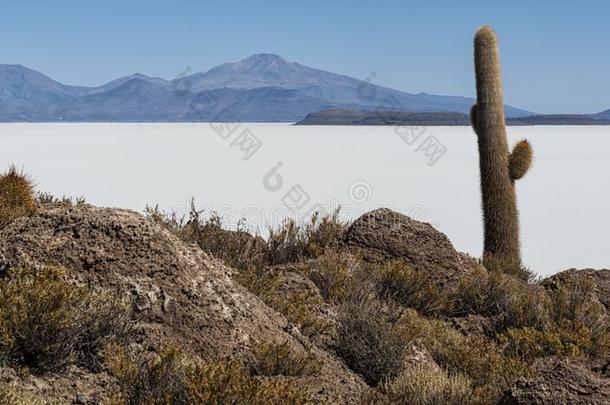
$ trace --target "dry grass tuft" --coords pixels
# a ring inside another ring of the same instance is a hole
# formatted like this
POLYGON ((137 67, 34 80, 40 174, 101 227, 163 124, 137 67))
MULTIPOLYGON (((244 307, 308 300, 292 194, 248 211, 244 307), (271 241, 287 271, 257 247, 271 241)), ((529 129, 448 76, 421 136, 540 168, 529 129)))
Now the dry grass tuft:
POLYGON ((274 273, 270 271, 243 271, 237 274, 237 281, 262 300, 267 305, 285 316, 287 320, 299 326, 300 330, 307 336, 313 336, 322 334, 329 330, 332 325, 329 321, 319 316, 318 312, 324 303, 317 294, 315 294, 310 291, 286 291, 280 290, 281 273, 274 273))
POLYGON ((34 188, 30 178, 17 170, 15 166, 11 166, 8 171, 0 175, 0 229, 6 226, 16 218, 32 215, 36 210, 36 206, 34 192, 34 188))
POLYGON ((397 375, 402 365, 402 358, 408 341, 403 338, 401 330, 384 315, 388 312, 383 303, 377 299, 371 291, 364 287, 354 291, 339 307, 338 322, 338 334, 336 352, 350 368, 362 376, 369 385, 374 386, 386 379, 397 375))
POLYGON ((259 379, 251 376, 244 366, 235 361, 226 359, 205 362, 188 358, 178 348, 172 347, 165 349, 158 357, 148 356, 133 350, 114 345, 107 348, 106 363, 111 371, 117 378, 121 387, 121 403, 129 405, 149 404, 154 405, 195 404, 250 404, 254 405, 281 404, 312 404, 310 398, 290 382, 270 379, 259 379))
POLYGON ((468 403, 472 403, 472 383, 468 378, 460 374, 449 374, 445 371, 426 364, 420 364, 406 369, 395 378, 383 384, 383 390, 389 398, 393 404, 426 405, 463 405, 468 403))
POLYGON ((415 309, 420 313, 426 315, 431 315, 439 312, 445 305, 443 296, 436 286, 426 275, 421 272, 415 271, 406 264, 400 261, 391 261, 381 265, 372 266, 368 271, 376 281, 380 296, 384 299, 391 299, 403 306, 415 309))
POLYGON ((184 241, 197 244, 204 251, 222 260, 229 266, 237 269, 248 270, 261 270, 267 263, 267 247, 265 241, 261 238, 250 235, 240 223, 235 231, 223 229, 223 220, 218 214, 213 212, 208 218, 203 217, 203 211, 198 211, 195 207, 194 202, 191 202, 191 208, 188 218, 180 218, 175 214, 167 214, 162 212, 156 207, 146 207, 145 212, 149 219, 160 224, 184 241))
POLYGON ((9 365, 30 367, 39 372, 63 370, 69 364, 76 364, 95 369, 100 363, 99 352, 105 344, 111 341, 125 341, 130 333, 129 312, 125 304, 108 293, 94 291, 86 287, 79 287, 65 281, 63 269, 56 267, 48 266, 41 270, 12 269, 0 284, 0 358, 9 365))
POLYGON ((308 376, 316 374, 320 370, 321 364, 312 352, 305 350, 296 350, 288 341, 281 344, 260 344, 253 349, 253 360, 251 363, 250 368, 253 375, 270 377, 275 376, 285 376, 289 377, 296 376, 308 376))
POLYGON ((270 234, 268 242, 268 262, 272 265, 282 264, 296 262, 306 259, 315 258, 320 256, 340 238, 344 231, 346 224, 341 222, 338 218, 339 208, 333 214, 324 216, 316 212, 311 218, 309 222, 304 225, 299 225, 292 219, 287 220, 278 230, 270 230, 270 234))

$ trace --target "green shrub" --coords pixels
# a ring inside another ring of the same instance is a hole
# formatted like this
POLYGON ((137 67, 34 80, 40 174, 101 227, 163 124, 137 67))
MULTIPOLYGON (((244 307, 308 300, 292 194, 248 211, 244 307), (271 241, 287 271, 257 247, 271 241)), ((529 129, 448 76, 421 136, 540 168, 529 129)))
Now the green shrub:
POLYGON ((17 170, 15 166, 11 166, 7 172, 0 174, 0 229, 6 226, 16 218, 32 215, 36 211, 36 207, 34 195, 34 189, 30 178, 17 170))
POLYGON ((12 269, 0 284, 0 356, 4 362, 14 366, 26 366, 41 372, 60 370, 70 364, 78 364, 92 368, 99 364, 99 351, 108 341, 125 341, 130 333, 129 312, 125 304, 120 300, 106 292, 98 292, 85 287, 79 287, 64 280, 64 271, 57 267, 48 266, 40 270, 12 269))
POLYGON ((415 366, 409 367, 402 372, 395 378, 384 383, 383 390, 394 404, 423 405, 463 405, 471 402, 472 390, 471 381, 467 378, 460 374, 449 374, 445 371, 426 364, 421 364, 415 366))
POLYGON ((305 350, 296 350, 288 341, 281 344, 260 344, 253 349, 253 359, 250 366, 253 375, 270 377, 275 376, 308 376, 317 373, 320 369, 320 363, 312 352, 305 350))

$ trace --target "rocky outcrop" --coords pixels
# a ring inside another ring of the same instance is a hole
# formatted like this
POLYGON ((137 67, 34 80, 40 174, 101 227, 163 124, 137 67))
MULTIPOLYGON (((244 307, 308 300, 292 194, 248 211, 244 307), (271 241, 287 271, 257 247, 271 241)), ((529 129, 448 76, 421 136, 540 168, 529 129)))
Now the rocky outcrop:
POLYGON ((606 269, 601 270, 587 269, 570 269, 556 274, 545 279, 542 283, 547 289, 556 289, 563 285, 568 285, 575 282, 583 282, 586 286, 590 287, 589 298, 595 302, 599 303, 605 310, 606 314, 610 314, 610 270, 606 269))
POLYGON ((564 359, 545 359, 538 367, 538 372, 536 378, 519 380, 513 388, 505 394, 499 404, 504 405, 554 405, 558 404, 585 405, 607 405, 610 401, 610 379, 594 372, 584 364, 564 359))
MULTIPOLYGON (((170 342, 178 343, 205 359, 227 356, 246 359, 255 343, 290 343, 296 348, 311 346, 309 340, 277 313, 233 280, 231 276, 234 271, 196 247, 185 244, 161 226, 132 211, 117 209, 104 209, 82 204, 77 206, 63 205, 51 205, 43 207, 33 216, 19 219, 0 232, 0 272, 12 267, 27 266, 37 268, 50 263, 62 265, 76 282, 111 290, 128 298, 133 303, 136 339, 144 348, 157 351, 170 342)), ((312 345, 312 350, 323 364, 318 376, 308 378, 302 384, 317 400, 335 403, 355 403, 366 388, 364 382, 330 354, 312 345)))
POLYGON ((446 235, 433 228, 430 224, 417 221, 406 216, 386 208, 382 208, 365 214, 352 223, 346 232, 344 242, 347 248, 369 261, 401 260, 411 266, 414 270, 421 271, 433 278, 440 287, 455 285, 464 275, 468 274, 479 266, 472 259, 456 251, 446 235))

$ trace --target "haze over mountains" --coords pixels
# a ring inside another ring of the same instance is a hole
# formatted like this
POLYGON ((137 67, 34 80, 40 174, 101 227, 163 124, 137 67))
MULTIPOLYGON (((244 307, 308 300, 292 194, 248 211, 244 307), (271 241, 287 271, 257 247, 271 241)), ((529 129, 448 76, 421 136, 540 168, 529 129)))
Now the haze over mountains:
MULTIPOLYGON (((15 65, 0 65, 0 121, 9 122, 21 121, 48 122, 68 121, 89 122, 163 122, 208 121, 289 122, 301 120, 310 113, 332 108, 362 111, 386 110, 420 112, 427 111, 445 111, 468 112, 474 100, 464 97, 433 95, 423 93, 413 94, 370 84, 354 78, 307 67, 272 54, 257 54, 235 63, 224 63, 205 72, 197 73, 171 81, 137 74, 118 79, 98 87, 85 87, 65 85, 26 67, 15 65)), ((532 113, 507 105, 507 117, 526 117, 532 113)))

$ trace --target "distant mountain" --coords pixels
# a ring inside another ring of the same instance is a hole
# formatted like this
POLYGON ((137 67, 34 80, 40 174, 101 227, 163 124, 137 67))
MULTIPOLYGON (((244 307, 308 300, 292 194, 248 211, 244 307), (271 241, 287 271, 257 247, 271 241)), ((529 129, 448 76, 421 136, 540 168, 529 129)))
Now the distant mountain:
POLYGON ((594 117, 600 119, 605 119, 610 120, 610 109, 599 113, 593 114, 594 117))
MULTIPOLYGON (((426 126, 461 126, 470 125, 470 120, 467 114, 456 112, 408 112, 386 111, 358 111, 338 109, 329 109, 310 114, 295 125, 357 125, 364 126, 369 125, 426 126)), ((563 114, 556 115, 532 115, 525 117, 514 117, 506 119, 506 124, 511 126, 526 125, 610 125, 610 119, 596 118, 597 114, 591 115, 563 114)))
MULTIPOLYGON (((0 65, 0 121, 25 121, 142 122, 221 121, 230 119, 243 121, 292 122, 297 121, 314 112, 327 109, 340 109, 360 111, 386 110, 416 112, 468 112, 474 100, 463 97, 407 93, 380 86, 373 86, 361 80, 304 66, 271 54, 257 54, 235 63, 226 63, 209 70, 171 81, 137 74, 121 78, 98 87, 81 87, 62 84, 40 73, 19 65, 0 65)), ((530 112, 507 106, 506 111, 508 117, 529 117, 530 112)))

